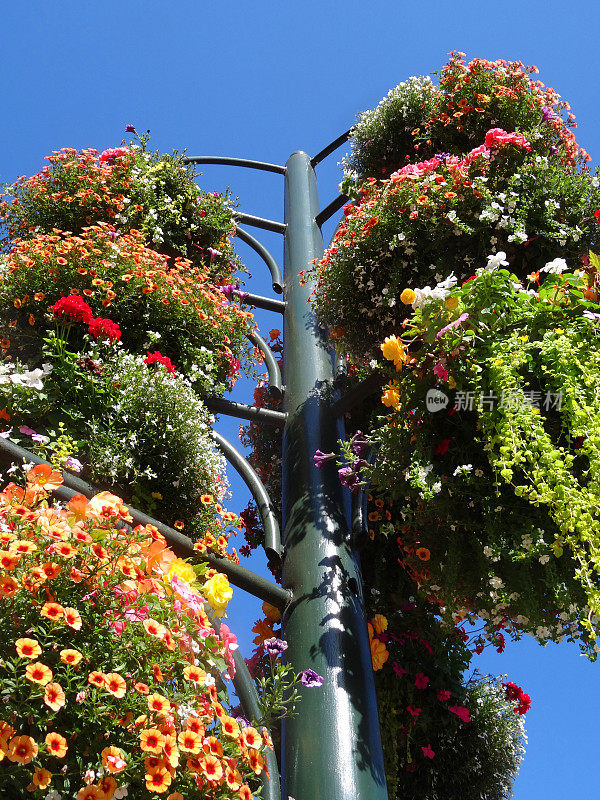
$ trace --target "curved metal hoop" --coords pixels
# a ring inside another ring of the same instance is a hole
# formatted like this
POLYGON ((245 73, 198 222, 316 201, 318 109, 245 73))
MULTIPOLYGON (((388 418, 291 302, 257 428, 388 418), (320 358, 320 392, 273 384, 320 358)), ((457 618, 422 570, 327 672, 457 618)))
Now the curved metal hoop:
POLYGON ((249 463, 229 441, 215 431, 212 431, 212 435, 217 445, 227 459, 232 465, 246 484, 257 504, 259 512, 265 531, 265 537, 264 548, 268 558, 280 564, 283 551, 281 540, 279 525, 273 511, 271 501, 263 484, 255 471, 249 463))
POLYGON ((236 228, 236 235, 258 253, 266 264, 270 271, 272 280, 272 287, 275 292, 279 294, 283 293, 283 278, 280 268, 272 254, 268 251, 266 247, 246 231, 238 226, 236 228))
POLYGON ((283 387, 280 369, 272 351, 263 338, 256 332, 246 333, 248 340, 256 346, 263 354, 269 377, 269 390, 272 395, 281 398, 283 394, 283 387))
POLYGON ((285 174, 285 167, 280 165, 260 161, 230 157, 212 156, 191 156, 182 159, 183 163, 188 164, 206 164, 219 165, 238 166, 282 174, 285 174))

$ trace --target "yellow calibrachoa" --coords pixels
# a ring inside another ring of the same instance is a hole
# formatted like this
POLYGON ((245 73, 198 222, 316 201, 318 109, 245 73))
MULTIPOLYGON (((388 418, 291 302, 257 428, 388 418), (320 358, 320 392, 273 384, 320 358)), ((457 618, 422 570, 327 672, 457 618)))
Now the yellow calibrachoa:
POLYGON ((380 345, 384 358, 394 362, 397 366, 407 360, 407 355, 404 343, 394 335, 385 339, 383 344, 380 345))
POLYGON ((386 387, 384 392, 381 398, 381 401, 385 406, 390 407, 397 409, 399 404, 400 396, 398 390, 398 386, 396 382, 390 382, 386 387))
POLYGON ((405 288, 401 294, 400 297, 401 302, 406 305, 411 305, 414 301, 416 297, 415 292, 411 289, 405 288))

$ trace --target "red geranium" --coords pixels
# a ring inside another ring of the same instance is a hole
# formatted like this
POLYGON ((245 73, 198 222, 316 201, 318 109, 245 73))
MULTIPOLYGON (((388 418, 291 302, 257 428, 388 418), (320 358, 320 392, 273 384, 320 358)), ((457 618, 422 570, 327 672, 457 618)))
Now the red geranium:
POLYGON ((108 338, 111 343, 121 339, 121 331, 118 324, 108 319, 102 318, 97 318, 89 320, 89 332, 95 339, 108 338))
POLYGON ((79 295, 71 295, 61 298, 51 307, 57 317, 61 318, 65 315, 71 317, 73 321, 79 321, 87 324, 91 322, 92 318, 92 312, 90 307, 79 295))
POLYGON ((172 363, 169 357, 161 355, 160 351, 149 352, 148 350, 146 358, 145 357, 144 362, 149 366, 156 363, 162 364, 166 369, 166 370, 172 374, 176 374, 175 366, 172 363))

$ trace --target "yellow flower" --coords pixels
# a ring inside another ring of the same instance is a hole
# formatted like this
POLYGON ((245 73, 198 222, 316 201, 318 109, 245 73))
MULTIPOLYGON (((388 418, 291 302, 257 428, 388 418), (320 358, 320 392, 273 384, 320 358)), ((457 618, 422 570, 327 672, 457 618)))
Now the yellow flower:
POLYGON ((171 577, 177 576, 189 584, 193 583, 196 579, 196 575, 191 565, 182 559, 176 558, 170 565, 167 577, 170 581, 171 577))
POLYGON ((449 389, 453 389, 456 388, 456 382, 453 376, 449 376, 448 383, 448 387, 449 389))
POLYGON ((376 671, 382 668, 384 663, 386 662, 389 657, 389 653, 384 644, 377 639, 372 639, 370 644, 371 646, 371 651, 373 670, 376 671))
POLYGON ((380 614, 376 614, 371 621, 372 625, 374 629, 375 633, 379 634, 384 632, 388 626, 388 621, 385 616, 380 614))
POLYGON ((446 308, 449 310, 453 310, 457 308, 459 304, 458 298, 454 297, 448 297, 445 301, 446 308))
POLYGON ((407 288, 403 290, 400 296, 401 302, 406 305, 411 305, 414 301, 416 297, 415 292, 411 289, 407 288))
POLYGON ((407 357, 406 351, 402 342, 394 335, 385 339, 384 343, 380 345, 380 347, 385 358, 396 363, 405 361, 407 357))
POLYGON ((225 575, 221 573, 217 573, 204 584, 203 591, 204 596, 214 610, 216 616, 220 617, 224 614, 228 603, 232 596, 233 592, 225 575))
POLYGON ((386 388, 381 398, 381 401, 385 406, 390 407, 397 409, 399 404, 400 396, 395 383, 391 382, 386 386, 386 388))

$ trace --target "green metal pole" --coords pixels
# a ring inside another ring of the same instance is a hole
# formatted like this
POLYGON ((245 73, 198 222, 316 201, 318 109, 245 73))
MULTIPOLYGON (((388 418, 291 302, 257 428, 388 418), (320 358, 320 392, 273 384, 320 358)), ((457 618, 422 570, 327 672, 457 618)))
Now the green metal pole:
POLYGON ((288 659, 296 671, 311 668, 325 678, 322 688, 303 689, 296 716, 283 722, 283 797, 298 800, 383 800, 387 798, 369 644, 361 597, 361 582, 357 555, 352 548, 348 493, 339 483, 335 465, 329 464, 319 471, 312 459, 316 450, 333 451, 344 432, 331 409, 333 362, 324 332, 318 328, 308 302, 312 286, 300 284, 299 273, 323 253, 323 239, 315 218, 318 213, 316 177, 307 154, 295 151, 286 163, 285 221, 285 297, 287 304, 284 320, 285 410, 288 414, 283 445, 283 510, 284 536, 283 587, 292 591, 293 599, 283 620, 288 659))

